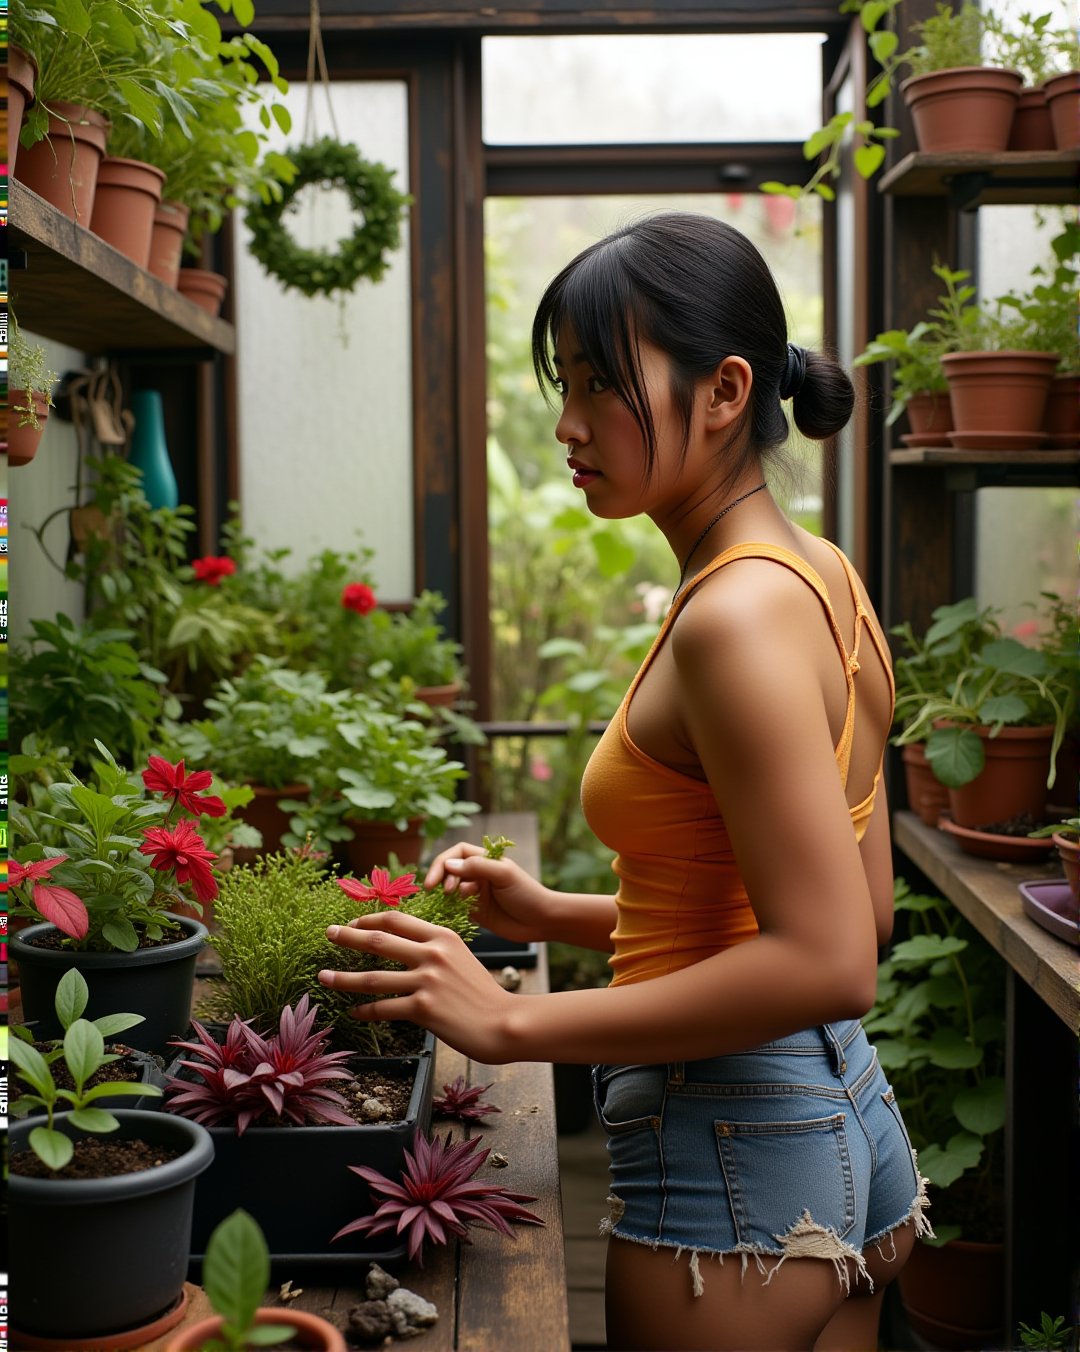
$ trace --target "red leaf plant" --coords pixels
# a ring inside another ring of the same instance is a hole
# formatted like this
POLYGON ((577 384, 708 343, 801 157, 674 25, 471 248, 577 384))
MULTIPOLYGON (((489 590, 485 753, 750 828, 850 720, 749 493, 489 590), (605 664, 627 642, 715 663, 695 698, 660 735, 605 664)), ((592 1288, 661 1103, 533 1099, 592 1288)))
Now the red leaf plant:
POLYGON ((60 854, 51 858, 34 861, 24 866, 14 859, 8 861, 8 882, 13 887, 24 883, 33 884, 32 893, 33 904, 44 918, 72 937, 82 939, 88 932, 88 913, 82 900, 69 889, 45 881, 52 869, 65 862, 69 856, 60 854))
POLYGON ((281 1012, 278 1033, 263 1037, 237 1015, 230 1024, 224 1044, 218 1043, 197 1020, 191 1020, 199 1042, 174 1041, 170 1044, 192 1053, 199 1061, 181 1061, 181 1066, 201 1076, 201 1083, 170 1075, 166 1083, 167 1109, 209 1127, 233 1123, 239 1136, 264 1117, 300 1125, 325 1124, 354 1125, 354 1120, 344 1112, 345 1099, 324 1085, 329 1081, 351 1081, 355 1077, 342 1065, 351 1052, 325 1052, 329 1034, 312 1031, 319 1007, 310 1007, 305 993, 294 1008, 287 1006, 281 1012))
POLYGON ((437 1115, 448 1118, 455 1118, 463 1122, 482 1122, 487 1115, 501 1112, 500 1108, 489 1102, 480 1102, 481 1095, 491 1088, 493 1083, 467 1089, 464 1077, 459 1076, 452 1082, 443 1085, 444 1095, 433 1098, 433 1110, 437 1115))
POLYGON ((538 1200, 531 1195, 512 1192, 498 1185, 472 1178, 488 1156, 489 1149, 478 1150, 481 1137, 454 1143, 451 1132, 445 1138, 435 1135, 430 1142, 421 1135, 416 1138, 414 1151, 403 1150, 405 1165, 399 1183, 368 1166, 349 1166, 350 1170, 366 1180, 372 1193, 383 1198, 374 1213, 349 1223, 332 1236, 335 1240, 355 1231, 373 1235, 393 1230, 399 1234, 408 1230, 408 1260, 422 1263, 421 1250, 425 1240, 444 1245, 452 1234, 469 1243, 468 1226, 481 1225, 513 1237, 510 1222, 544 1225, 544 1221, 518 1203, 538 1200))

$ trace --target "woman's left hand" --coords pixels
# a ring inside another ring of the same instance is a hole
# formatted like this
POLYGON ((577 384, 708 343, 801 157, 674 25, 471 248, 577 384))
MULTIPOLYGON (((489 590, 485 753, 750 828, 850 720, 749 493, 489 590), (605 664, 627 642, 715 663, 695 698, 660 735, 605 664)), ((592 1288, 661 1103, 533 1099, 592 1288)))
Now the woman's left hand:
POLYGON ((420 1025, 463 1054, 486 1064, 499 1064, 511 1058, 506 1050, 505 1019, 512 999, 453 930, 392 910, 357 918, 348 925, 328 927, 326 937, 339 946, 376 956, 379 960, 403 964, 405 970, 321 971, 318 980, 328 988, 381 998, 360 1003, 351 1011, 356 1018, 371 1021, 408 1020, 420 1025))

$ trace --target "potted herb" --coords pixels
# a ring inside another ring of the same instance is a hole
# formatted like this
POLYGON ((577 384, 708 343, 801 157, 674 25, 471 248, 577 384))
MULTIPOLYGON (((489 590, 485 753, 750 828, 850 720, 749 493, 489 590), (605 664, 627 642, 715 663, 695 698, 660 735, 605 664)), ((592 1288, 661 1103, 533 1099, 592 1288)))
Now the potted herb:
POLYGON ((122 769, 101 742, 91 782, 84 782, 68 768, 63 779, 41 787, 33 802, 11 807, 15 857, 9 865, 11 915, 38 921, 11 938, 11 950, 19 964, 25 1019, 36 1023, 45 1037, 58 1034, 52 1010, 57 984, 66 971, 76 965, 89 979, 91 1017, 126 1007, 146 1016, 132 1042, 144 1050, 162 1051, 168 1039, 188 1026, 196 957, 208 933, 201 921, 177 915, 169 909, 176 900, 198 910, 217 895, 213 852, 207 850, 194 824, 204 815, 223 815, 224 803, 200 791, 211 783, 209 774, 153 758, 139 781, 122 769))
POLYGON ((45 349, 42 345, 30 342, 22 332, 13 311, 9 315, 10 362, 8 402, 9 420, 7 435, 7 464, 12 467, 21 467, 32 461, 37 452, 53 404, 52 391, 59 377, 48 365, 45 349))
POLYGON ((130 1109, 108 1110, 120 1098, 138 1099, 161 1094, 157 1085, 107 1079, 121 1062, 120 1050, 106 1051, 104 1041, 141 1023, 138 1014, 111 1014, 87 1021, 88 988, 78 971, 70 970, 56 987, 56 1012, 63 1031, 62 1043, 39 1050, 20 1027, 10 1041, 10 1056, 24 1091, 12 1106, 13 1115, 26 1119, 11 1127, 8 1190, 9 1223, 19 1242, 12 1246, 10 1277, 18 1296, 16 1343, 23 1335, 76 1348, 84 1338, 107 1344, 110 1336, 140 1329, 149 1342, 181 1318, 195 1180, 210 1164, 213 1147, 208 1133, 195 1123, 172 1121, 160 1113, 130 1109))
POLYGON ((1080 897, 1080 817, 1071 817, 1042 827, 1031 833, 1036 838, 1050 838, 1057 849, 1058 855, 1075 904, 1080 897))
POLYGON ((236 1209, 216 1227, 209 1240, 202 1270, 202 1282, 215 1314, 184 1329, 167 1344, 166 1352, 202 1352, 206 1349, 221 1349, 225 1352, 241 1352, 245 1349, 274 1346, 290 1338, 317 1352, 346 1352, 345 1339, 337 1328, 321 1317, 293 1308, 261 1306, 270 1282, 270 1259, 265 1238, 256 1221, 244 1209, 236 1209))
POLYGON ((885 362, 895 362, 891 376, 892 404, 885 423, 891 427, 906 411, 911 431, 900 438, 908 445, 917 446, 943 445, 953 427, 947 384, 940 359, 946 350, 945 341, 932 323, 920 320, 910 331, 892 330, 879 333, 855 359, 852 365, 865 366, 885 362))
POLYGON ((1078 77, 1077 38, 1073 30, 1052 28, 1053 14, 1024 12, 1007 21, 992 12, 987 12, 987 22, 1000 51, 1003 64, 1018 71, 1023 79, 1008 145, 1009 150, 1045 151, 1064 149, 1080 140, 1075 127, 1070 127, 1060 146, 1055 138, 1059 123, 1063 134, 1070 95, 1074 121, 1080 104, 1080 81, 1078 77), (1057 120, 1051 113, 1050 93, 1061 107, 1057 120))
POLYGON ((964 1346, 1002 1346, 1004 1262, 1004 981, 1001 960, 943 897, 915 894, 903 879, 896 880, 895 902, 904 935, 879 968, 877 998, 865 1021, 917 1155, 917 1168, 928 1182, 934 1235, 923 1223, 921 1239, 898 1281, 909 1321, 918 1334, 935 1342, 946 1334, 945 1325, 960 1326, 964 1346), (944 1304, 936 1306, 922 1279, 944 1268, 937 1287, 944 1304), (990 1274, 969 1286, 967 1275, 987 1265, 990 1274), (989 1292, 992 1306, 979 1308, 989 1292))

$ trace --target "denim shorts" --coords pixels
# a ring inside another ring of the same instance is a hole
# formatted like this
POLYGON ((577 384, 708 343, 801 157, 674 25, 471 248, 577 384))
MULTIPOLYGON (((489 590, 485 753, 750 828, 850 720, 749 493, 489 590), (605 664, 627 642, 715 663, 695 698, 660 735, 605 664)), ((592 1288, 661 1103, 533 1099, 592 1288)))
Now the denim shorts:
POLYGON ((700 1294, 698 1254, 742 1254, 743 1269, 752 1257, 764 1274, 764 1256, 831 1258, 844 1288, 849 1288, 849 1266, 868 1280, 861 1251, 912 1219, 918 1233, 931 1233, 925 1217, 925 1185, 892 1091, 858 1020, 807 1030, 741 1053, 684 1063, 594 1066, 593 1081, 596 1109, 607 1134, 611 1176, 610 1214, 600 1231, 630 1241, 691 1251, 695 1293, 700 1294))

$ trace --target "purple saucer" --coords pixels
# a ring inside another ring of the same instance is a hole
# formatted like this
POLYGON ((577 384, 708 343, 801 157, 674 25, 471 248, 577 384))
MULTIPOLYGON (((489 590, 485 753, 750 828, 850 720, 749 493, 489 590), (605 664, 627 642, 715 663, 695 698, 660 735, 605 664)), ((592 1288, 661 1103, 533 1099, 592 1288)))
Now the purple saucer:
POLYGON ((1067 881, 1050 879, 1019 883, 1024 912, 1040 926, 1056 936, 1074 945, 1080 945, 1080 927, 1077 920, 1077 903, 1067 881))

